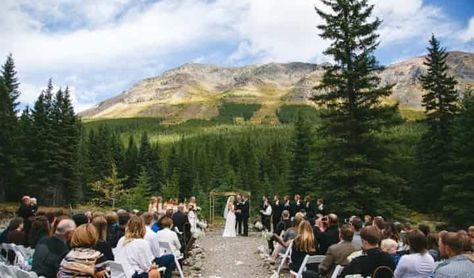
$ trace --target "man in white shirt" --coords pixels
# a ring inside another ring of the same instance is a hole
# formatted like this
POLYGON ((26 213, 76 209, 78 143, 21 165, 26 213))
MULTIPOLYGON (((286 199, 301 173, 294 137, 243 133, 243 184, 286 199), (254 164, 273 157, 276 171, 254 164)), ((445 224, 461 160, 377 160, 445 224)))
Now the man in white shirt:
POLYGON ((167 267, 164 276, 166 278, 172 278, 172 272, 175 267, 174 256, 171 254, 161 254, 161 251, 159 245, 160 238, 158 234, 154 232, 151 228, 152 222, 154 218, 152 213, 145 213, 141 216, 144 221, 145 225, 145 234, 144 239, 149 243, 152 253, 155 258, 154 261, 157 265, 167 267))

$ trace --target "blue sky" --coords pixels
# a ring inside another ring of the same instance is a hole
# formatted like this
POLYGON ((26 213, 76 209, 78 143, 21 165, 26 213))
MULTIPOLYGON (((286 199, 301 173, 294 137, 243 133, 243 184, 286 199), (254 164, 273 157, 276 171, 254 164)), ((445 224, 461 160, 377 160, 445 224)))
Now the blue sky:
MULTIPOLYGON (((92 106, 127 89, 139 80, 159 74, 184 63, 193 62, 235 66, 257 63, 299 61, 319 63, 331 60, 322 53, 329 43, 321 39, 315 26, 322 23, 312 8, 320 4, 318 0, 115 0, 1 0, 0 5, 0 58, 13 53, 22 89, 21 101, 25 104, 32 104, 51 76, 56 86, 69 86, 72 90, 74 106, 79 111, 92 106)), ((386 65, 425 53, 427 42, 432 33, 439 37, 446 49, 474 52, 474 0, 369 0, 375 5, 374 14, 384 20, 380 29, 381 43, 376 55, 381 62, 386 65)))

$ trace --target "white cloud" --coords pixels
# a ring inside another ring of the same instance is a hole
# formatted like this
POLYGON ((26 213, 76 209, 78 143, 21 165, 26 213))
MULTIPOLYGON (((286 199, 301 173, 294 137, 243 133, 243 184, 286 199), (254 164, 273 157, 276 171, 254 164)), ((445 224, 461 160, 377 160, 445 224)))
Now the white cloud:
POLYGON ((474 17, 471 17, 469 21, 467 29, 462 32, 460 36, 462 40, 466 42, 473 41, 474 39, 474 17))
MULTIPOLYGON (((125 90, 134 82, 156 74, 185 59, 192 61, 236 64, 274 61, 279 62, 295 61, 324 62, 329 59, 321 53, 329 44, 318 36, 319 30, 315 27, 322 22, 314 10, 314 5, 321 5, 319 0, 212 0, 163 0, 152 3, 146 0, 110 0, 106 1, 88 0, 45 0, 41 1, 19 0, 1 0, 0 5, 0 57, 5 57, 9 52, 13 53, 22 86, 22 101, 31 104, 50 76, 55 83, 73 88, 74 103, 78 110, 125 90), (227 48, 219 49, 223 43, 227 48)), ((432 32, 448 40, 455 46, 472 41, 474 34, 474 17, 470 21, 467 30, 447 18, 442 10, 421 0, 370 0, 375 5, 374 14, 384 20, 380 30, 382 44, 381 48, 390 48, 392 44, 413 42, 425 45, 432 32)), ((423 45, 416 51, 424 51, 423 45)), ((411 53, 399 53, 407 57, 411 53)))

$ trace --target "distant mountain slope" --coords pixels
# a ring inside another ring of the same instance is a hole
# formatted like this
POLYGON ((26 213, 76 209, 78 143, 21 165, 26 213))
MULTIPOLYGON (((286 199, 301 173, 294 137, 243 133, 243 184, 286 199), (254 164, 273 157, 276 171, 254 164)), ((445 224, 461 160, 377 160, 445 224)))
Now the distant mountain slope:
MULTIPOLYGON (((272 121, 276 119, 275 112, 283 103, 311 103, 307 100, 312 94, 317 93, 312 88, 320 82, 323 72, 322 65, 295 62, 286 64, 274 63, 259 65, 252 65, 241 67, 223 67, 201 64, 186 64, 166 72, 156 77, 146 79, 137 83, 130 89, 119 95, 102 102, 96 107, 85 111, 80 114, 84 119, 115 118, 144 117, 159 117, 169 122, 177 122, 189 119, 209 119, 217 116, 219 112, 218 108, 223 102, 258 103, 262 107, 253 115, 252 122, 259 122, 263 120, 272 121)), ((390 101, 398 101, 403 108, 420 109, 422 92, 418 78, 425 70, 424 57, 416 57, 387 67, 381 74, 383 84, 396 83, 390 101)), ((449 52, 448 63, 451 72, 459 82, 459 88, 463 90, 468 86, 474 86, 474 54, 461 52, 449 52)))

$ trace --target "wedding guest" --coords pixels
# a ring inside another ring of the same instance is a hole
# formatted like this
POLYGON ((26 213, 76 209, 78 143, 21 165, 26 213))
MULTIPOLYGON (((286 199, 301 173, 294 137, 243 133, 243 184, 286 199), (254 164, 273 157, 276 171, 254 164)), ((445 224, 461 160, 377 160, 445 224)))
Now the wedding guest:
POLYGON ((77 213, 73 215, 72 218, 74 221, 77 227, 81 226, 81 225, 89 223, 89 219, 87 215, 84 213, 77 213))
POLYGON ((23 230, 24 219, 20 217, 18 217, 11 220, 7 229, 8 231, 6 238, 6 243, 13 243, 17 245, 26 245, 26 236, 23 230))
POLYGON ((97 267, 99 263, 104 261, 100 261, 102 254, 94 249, 98 240, 98 234, 96 229, 93 224, 88 223, 80 226, 73 232, 71 239, 71 249, 62 260, 58 271, 57 278, 76 277, 88 277, 92 278, 101 277, 105 277, 106 271, 105 266, 97 267))
POLYGON ((394 273, 392 273, 395 268, 394 262, 389 254, 382 251, 378 246, 381 239, 381 235, 377 228, 373 226, 368 226, 361 230, 361 236, 363 245, 362 248, 365 252, 365 255, 354 258, 348 266, 344 268, 340 276, 344 277, 351 274, 360 274, 364 277, 373 275, 375 270, 380 267, 386 267, 391 270, 389 272, 385 269, 377 273, 379 278, 384 277, 392 277, 394 273))
POLYGON ((331 276, 337 264, 338 265, 345 266, 349 264, 347 257, 351 254, 357 250, 352 243, 354 232, 349 224, 345 224, 341 226, 339 234, 340 242, 336 244, 331 245, 326 253, 324 260, 319 264, 319 273, 325 275, 329 277, 331 276))
POLYGON ((236 198, 235 207, 236 223, 236 228, 238 235, 242 235, 242 205, 243 207, 242 199, 241 195, 237 195, 236 198))
POLYGON ((242 216, 243 232, 243 236, 248 236, 248 220, 250 216, 250 210, 248 197, 247 195, 243 195, 242 207, 241 218, 242 216))
POLYGON ((441 258, 438 245, 438 240, 439 238, 437 233, 433 232, 432 232, 428 234, 427 239, 427 245, 428 253, 433 257, 434 261, 438 261, 442 259, 441 258))
POLYGON ((290 213, 290 220, 292 216, 293 217, 291 214, 291 206, 290 197, 289 195, 285 195, 283 201, 283 209, 289 211, 290 213))
POLYGON ((381 241, 381 247, 380 247, 382 251, 388 253, 391 257, 395 265, 396 267, 401 257, 401 254, 397 253, 398 245, 398 243, 394 240, 389 238, 381 241))
POLYGON ((68 243, 72 236, 73 231, 76 227, 74 221, 70 219, 62 219, 57 226, 54 235, 45 238, 38 242, 35 249, 32 262, 32 270, 39 276, 43 276, 47 278, 56 278, 56 275, 59 269, 60 262, 69 250, 68 243))
POLYGON ((183 233, 184 231, 184 226, 186 222, 187 224, 187 217, 185 213, 185 208, 184 204, 180 204, 179 206, 178 204, 178 208, 177 212, 172 215, 172 219, 174 224, 174 226, 178 228, 179 232, 183 233))
POLYGON ((323 215, 323 216, 327 214, 327 211, 324 204, 324 200, 322 198, 318 198, 320 199, 317 199, 317 207, 316 214, 318 214, 323 215))
POLYGON ((120 239, 125 233, 126 226, 130 218, 130 214, 128 212, 124 211, 120 211, 117 213, 118 217, 118 224, 113 232, 113 240, 111 243, 111 248, 115 248, 117 244, 120 239))
POLYGON ((373 219, 371 215, 364 215, 364 227, 369 226, 371 226, 373 223, 373 219))
POLYGON ((297 193, 294 197, 294 202, 290 203, 290 217, 294 217, 298 211, 299 213, 303 207, 301 200, 301 196, 298 194, 297 193))
POLYGON ((180 251, 181 247, 181 244, 176 233, 171 230, 173 226, 173 221, 170 217, 166 216, 164 216, 161 220, 161 226, 159 227, 163 228, 156 233, 161 242, 168 242, 171 246, 173 253, 176 257, 180 257, 181 253, 180 251))
POLYGON ((407 235, 410 250, 410 254, 405 255, 401 257, 395 270, 394 274, 395 278, 411 277, 416 278, 422 278, 429 277, 432 273, 435 267, 435 263, 432 256, 427 252, 427 240, 425 236, 422 232, 418 230, 414 230, 407 235))
POLYGON ((440 252, 442 257, 449 258, 444 261, 439 263, 434 272, 433 278, 455 277, 460 278, 466 278, 471 277, 474 272, 474 264, 469 258, 469 257, 462 254, 464 241, 461 235, 457 233, 453 232, 445 232, 440 234, 439 245, 440 252))
MULTIPOLYGON (((279 254, 284 253, 286 252, 286 248, 288 248, 290 244, 291 241, 295 239, 298 234, 298 228, 300 223, 305 220, 304 218, 304 214, 302 213, 297 213, 294 218, 294 221, 292 222, 292 226, 288 227, 282 238, 280 235, 274 234, 272 238, 274 240, 278 243, 277 246, 274 251, 270 260, 270 263, 274 264, 279 254)), ((289 216, 289 212, 285 210, 288 214, 288 218, 289 216)), ((291 219, 290 222, 291 224, 291 219)))
MULTIPOLYGON (((316 235, 318 244, 319 244, 318 251, 317 249, 318 254, 322 255, 326 254, 327 251, 329 247, 330 246, 339 242, 338 216, 335 214, 331 213, 325 218, 327 218, 328 228, 324 231, 316 235)), ((324 217, 323 216, 322 221, 324 221, 324 217)))
POLYGON ((316 208, 312 202, 311 198, 310 196, 306 196, 305 199, 304 208, 306 212, 306 217, 311 220, 312 220, 315 218, 317 209, 316 208))
POLYGON ((361 250, 362 246, 362 242, 360 234, 360 230, 362 229, 363 224, 362 220, 358 217, 353 217, 350 223, 354 232, 352 243, 357 250, 361 250))
POLYGON ((106 218, 103 216, 97 216, 92 219, 92 223, 94 227, 95 227, 97 231, 98 239, 94 249, 102 253, 105 261, 109 260, 113 261, 114 257, 111 246, 110 245, 107 241, 107 232, 108 226, 106 218))
MULTIPOLYGON (((312 228, 309 222, 304 220, 299 224, 298 229, 298 234, 294 240, 291 252, 291 260, 290 269, 295 272, 299 272, 298 271, 306 255, 316 255, 316 250, 315 248, 316 244, 312 228)), ((292 278, 297 276, 291 275, 292 278)))
POLYGON ((35 248, 36 244, 42 239, 49 236, 50 234, 50 228, 48 219, 44 216, 38 216, 33 219, 29 233, 27 239, 27 245, 31 247, 31 248, 35 248))
POLYGON ((124 236, 119 241, 115 250, 115 261, 126 266, 124 267, 127 277, 138 278, 158 278, 160 277, 157 265, 153 262, 155 258, 154 257, 149 244, 144 238, 146 230, 142 219, 137 216, 132 216, 126 226, 126 230, 124 236))

